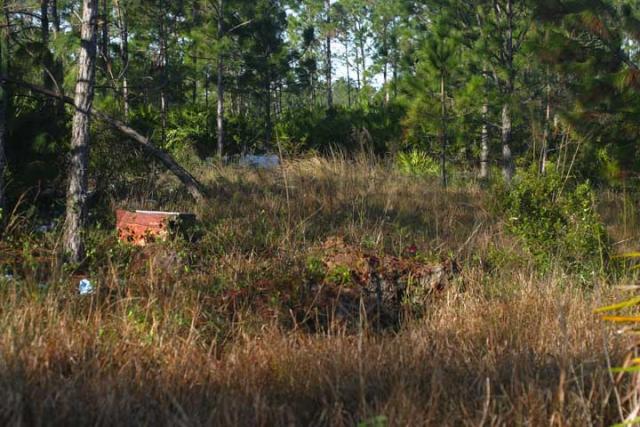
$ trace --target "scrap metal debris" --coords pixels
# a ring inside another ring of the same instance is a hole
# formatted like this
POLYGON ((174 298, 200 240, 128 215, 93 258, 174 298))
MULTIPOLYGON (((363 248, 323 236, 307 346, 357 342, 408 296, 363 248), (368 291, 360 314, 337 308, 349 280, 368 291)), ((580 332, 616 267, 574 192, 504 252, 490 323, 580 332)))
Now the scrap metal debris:
POLYGON ((122 210, 116 210, 116 226, 118 233, 118 237, 121 242, 129 243, 138 246, 144 246, 149 243, 159 240, 164 240, 172 233, 178 231, 178 229, 186 225, 194 223, 196 218, 194 214, 174 212, 145 211, 139 210, 132 212, 122 210))

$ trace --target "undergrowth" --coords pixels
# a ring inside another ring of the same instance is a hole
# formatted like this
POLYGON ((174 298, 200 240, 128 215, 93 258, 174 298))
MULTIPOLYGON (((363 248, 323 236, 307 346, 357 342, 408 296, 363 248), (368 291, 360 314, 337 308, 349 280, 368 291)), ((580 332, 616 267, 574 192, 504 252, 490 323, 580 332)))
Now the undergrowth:
POLYGON ((593 274, 587 290, 569 265, 560 260, 544 271, 530 255, 531 245, 505 227, 505 216, 492 209, 492 192, 473 186, 445 190, 416 176, 407 176, 370 159, 314 158, 288 162, 279 170, 258 170, 213 166, 201 174, 213 196, 203 206, 194 206, 178 191, 167 191, 153 200, 134 188, 127 196, 113 200, 112 207, 194 211, 199 219, 198 238, 191 241, 181 238, 136 249, 117 242, 110 213, 97 214, 89 236, 90 257, 80 270, 67 268, 58 259, 60 229, 34 233, 35 219, 14 211, 0 245, 0 422, 9 425, 37 424, 286 425, 607 425, 618 420, 628 382, 623 376, 612 383, 607 367, 621 362, 629 339, 612 335, 592 314, 592 310, 611 298, 607 275, 593 274), (415 267, 436 265, 453 259, 460 268, 454 279, 402 313, 401 322, 392 328, 377 328, 367 315, 359 316, 349 325, 331 318, 319 328, 316 317, 299 315, 309 308, 308 291, 314 283, 350 291, 356 288, 365 262, 415 267), (78 295, 78 280, 88 276, 97 290, 91 295, 78 295), (329 242, 339 241, 344 249, 327 258, 329 242))

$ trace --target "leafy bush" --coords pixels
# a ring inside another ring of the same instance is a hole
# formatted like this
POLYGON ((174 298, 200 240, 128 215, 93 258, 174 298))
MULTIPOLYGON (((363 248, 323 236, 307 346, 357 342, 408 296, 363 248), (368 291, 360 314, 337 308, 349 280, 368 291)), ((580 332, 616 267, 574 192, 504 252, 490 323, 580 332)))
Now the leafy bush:
POLYGON ((437 162, 427 154, 418 150, 413 150, 406 153, 398 153, 396 160, 396 168, 402 173, 407 175, 425 177, 435 177, 439 175, 440 171, 440 167, 437 162))
POLYGON ((545 175, 538 175, 537 168, 533 167, 518 175, 512 189, 501 191, 500 204, 506 219, 508 231, 522 238, 528 250, 542 268, 549 268, 554 260, 560 261, 562 265, 572 272, 584 274, 595 271, 608 254, 608 241, 605 229, 594 207, 594 195, 588 181, 569 188, 562 176, 553 168, 549 169, 545 175))

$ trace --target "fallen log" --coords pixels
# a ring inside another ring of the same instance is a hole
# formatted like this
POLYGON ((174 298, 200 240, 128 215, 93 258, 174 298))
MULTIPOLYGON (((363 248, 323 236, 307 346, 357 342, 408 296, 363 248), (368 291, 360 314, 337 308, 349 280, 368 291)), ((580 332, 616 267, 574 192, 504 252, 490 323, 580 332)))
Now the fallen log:
MULTIPOLYGON (((128 140, 134 142, 144 151, 159 161, 180 180, 192 197, 199 201, 204 198, 204 191, 201 183, 185 169, 172 158, 170 154, 157 147, 148 139, 121 121, 98 110, 92 108, 90 113, 100 120, 106 123, 128 137, 128 140)), ((59 99, 77 109, 73 99, 61 93, 51 90, 19 80, 0 75, 0 84, 12 84, 46 96, 59 99)))

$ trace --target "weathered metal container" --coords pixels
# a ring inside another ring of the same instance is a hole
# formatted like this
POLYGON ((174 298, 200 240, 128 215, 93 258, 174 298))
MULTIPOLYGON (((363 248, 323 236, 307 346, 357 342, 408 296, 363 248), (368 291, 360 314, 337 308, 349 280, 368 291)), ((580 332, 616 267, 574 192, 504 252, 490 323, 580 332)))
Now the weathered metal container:
POLYGON ((195 214, 172 212, 148 211, 138 210, 134 212, 123 210, 116 210, 116 225, 119 241, 139 246, 143 246, 152 242, 165 239, 173 233, 177 232, 184 225, 193 224, 195 221, 195 214))

